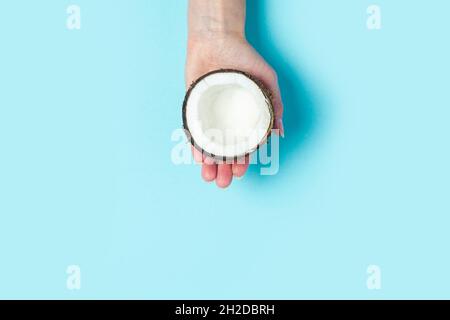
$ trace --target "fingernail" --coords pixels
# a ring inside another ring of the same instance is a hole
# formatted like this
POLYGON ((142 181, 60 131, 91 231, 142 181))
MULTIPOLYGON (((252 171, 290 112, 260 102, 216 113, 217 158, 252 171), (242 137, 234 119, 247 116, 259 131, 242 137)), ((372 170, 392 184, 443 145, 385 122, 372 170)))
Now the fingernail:
POLYGON ((232 171, 233 177, 234 179, 238 179, 239 181, 240 177, 238 177, 236 173, 235 166, 232 166, 232 171))
POLYGON ((284 135, 284 127, 282 119, 278 119, 277 122, 277 128, 279 129, 279 133, 282 138, 286 137, 284 135))

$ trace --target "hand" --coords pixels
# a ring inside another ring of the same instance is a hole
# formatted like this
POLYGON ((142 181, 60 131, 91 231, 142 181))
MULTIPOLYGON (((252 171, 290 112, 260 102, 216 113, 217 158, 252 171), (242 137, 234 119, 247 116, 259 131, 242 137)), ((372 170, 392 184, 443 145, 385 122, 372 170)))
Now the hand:
MULTIPOLYGON (((263 82, 267 88, 271 91, 273 104, 275 112, 275 129, 278 129, 281 136, 284 136, 284 130, 282 121, 283 107, 276 73, 244 38, 245 37, 236 34, 222 36, 208 37, 201 39, 191 40, 188 45, 186 69, 186 86, 189 87, 191 83, 203 75, 211 71, 219 69, 235 69, 247 72, 263 82)), ((231 164, 217 164, 211 159, 203 156, 197 149, 193 148, 194 159, 202 165, 202 176, 205 181, 210 182, 215 180, 217 185, 222 188, 226 188, 231 184, 233 177, 242 177, 247 170, 249 163, 248 156, 244 164, 235 163, 231 164)))

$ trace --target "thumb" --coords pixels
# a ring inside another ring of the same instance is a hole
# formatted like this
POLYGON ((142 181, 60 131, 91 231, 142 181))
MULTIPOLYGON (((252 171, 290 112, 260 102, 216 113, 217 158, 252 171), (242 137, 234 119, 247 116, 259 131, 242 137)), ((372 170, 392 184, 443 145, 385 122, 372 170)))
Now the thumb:
POLYGON ((280 136, 284 138, 284 134, 283 115, 284 108, 278 81, 278 77, 275 71, 270 68, 268 72, 265 72, 260 75, 259 78, 270 92, 271 96, 272 103, 274 110, 274 117, 275 115, 274 124, 274 128, 279 130, 280 136))

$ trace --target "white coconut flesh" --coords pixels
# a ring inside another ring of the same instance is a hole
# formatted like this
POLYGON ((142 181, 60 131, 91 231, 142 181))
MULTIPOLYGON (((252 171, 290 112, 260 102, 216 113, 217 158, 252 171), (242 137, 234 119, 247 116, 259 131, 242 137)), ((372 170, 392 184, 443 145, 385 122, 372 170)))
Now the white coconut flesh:
POLYGON ((191 91, 185 106, 185 119, 188 130, 197 147, 208 154, 223 158, 232 158, 241 157, 256 150, 259 145, 264 142, 272 125, 272 108, 270 102, 260 87, 252 79, 241 73, 227 71, 210 74, 195 84, 191 91))

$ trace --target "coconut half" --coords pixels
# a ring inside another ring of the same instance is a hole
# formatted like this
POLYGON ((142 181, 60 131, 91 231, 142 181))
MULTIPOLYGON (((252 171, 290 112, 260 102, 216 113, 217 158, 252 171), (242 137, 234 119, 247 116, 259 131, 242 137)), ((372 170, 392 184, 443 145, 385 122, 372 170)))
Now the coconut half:
POLYGON ((192 145, 198 150, 209 157, 222 161, 235 160, 256 151, 259 146, 265 143, 273 127, 274 119, 274 112, 269 91, 257 80, 247 73, 236 70, 216 70, 201 77, 192 84, 186 94, 183 106, 183 124, 192 145))

